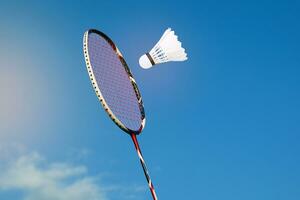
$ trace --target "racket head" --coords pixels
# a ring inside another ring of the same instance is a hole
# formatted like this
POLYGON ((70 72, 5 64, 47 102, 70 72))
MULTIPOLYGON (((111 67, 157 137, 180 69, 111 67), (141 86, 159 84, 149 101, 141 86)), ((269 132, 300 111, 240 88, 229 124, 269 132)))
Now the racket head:
POLYGON ((140 134, 145 126, 146 121, 143 103, 140 93, 135 80, 121 53, 112 40, 102 32, 95 29, 90 29, 84 33, 83 44, 83 48, 86 66, 93 88, 101 104, 108 115, 117 126, 127 133, 140 134))

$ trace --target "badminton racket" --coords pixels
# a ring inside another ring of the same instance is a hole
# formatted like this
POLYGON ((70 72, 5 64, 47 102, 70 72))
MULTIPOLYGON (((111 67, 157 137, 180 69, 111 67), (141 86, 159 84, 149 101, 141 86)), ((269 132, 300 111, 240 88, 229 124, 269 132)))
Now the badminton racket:
POLYGON ((136 136, 141 133, 145 125, 145 113, 142 99, 135 80, 122 55, 112 40, 105 34, 95 29, 91 29, 85 32, 83 40, 83 48, 86 66, 94 90, 101 104, 108 115, 117 126, 130 135, 135 147, 152 195, 153 200, 157 200, 157 198, 152 181, 151 180, 136 136))

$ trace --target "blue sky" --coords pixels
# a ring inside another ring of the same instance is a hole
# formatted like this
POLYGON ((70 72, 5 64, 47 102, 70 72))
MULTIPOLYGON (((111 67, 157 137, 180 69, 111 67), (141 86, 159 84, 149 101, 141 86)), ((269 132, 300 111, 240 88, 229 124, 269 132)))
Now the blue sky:
POLYGON ((145 105, 147 121, 146 127, 139 140, 158 195, 159 199, 252 200, 298 200, 300 196, 300 147, 299 143, 300 135, 300 80, 300 47, 299 3, 295 1, 150 1, 113 2, 89 1, 51 1, 47 2, 31 1, 22 2, 2 1, 0 5, 0 134, 0 200, 7 200, 80 200, 124 200, 151 199, 142 170, 130 138, 111 122, 99 104, 88 78, 82 52, 82 35, 88 28, 96 28, 108 34, 119 47, 134 75, 141 91, 145 105), (138 66, 138 58, 153 46, 168 26, 175 30, 187 51, 189 59, 185 62, 164 64, 145 71, 138 66))

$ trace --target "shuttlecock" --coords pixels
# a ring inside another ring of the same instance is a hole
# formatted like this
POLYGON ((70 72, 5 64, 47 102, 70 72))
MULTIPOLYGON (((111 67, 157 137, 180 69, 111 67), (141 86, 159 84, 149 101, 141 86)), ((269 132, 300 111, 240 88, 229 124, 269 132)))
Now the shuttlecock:
POLYGON ((180 41, 178 41, 178 36, 170 29, 172 28, 168 28, 157 43, 151 50, 150 52, 145 54, 140 57, 139 62, 140 66, 145 69, 151 68, 154 65, 171 61, 183 61, 187 60, 187 55, 180 41))

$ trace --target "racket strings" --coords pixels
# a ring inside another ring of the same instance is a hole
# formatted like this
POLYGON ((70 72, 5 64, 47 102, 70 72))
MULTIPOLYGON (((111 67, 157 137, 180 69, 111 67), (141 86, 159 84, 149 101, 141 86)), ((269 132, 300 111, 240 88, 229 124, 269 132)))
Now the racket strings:
POLYGON ((137 130, 140 128, 142 119, 141 112, 136 94, 130 81, 127 73, 118 56, 109 43, 104 39, 100 37, 96 34, 93 33, 89 35, 88 42, 88 48, 90 59, 91 64, 96 81, 100 89, 102 95, 107 105, 111 110, 115 116, 120 121, 128 128, 132 130, 137 130))

